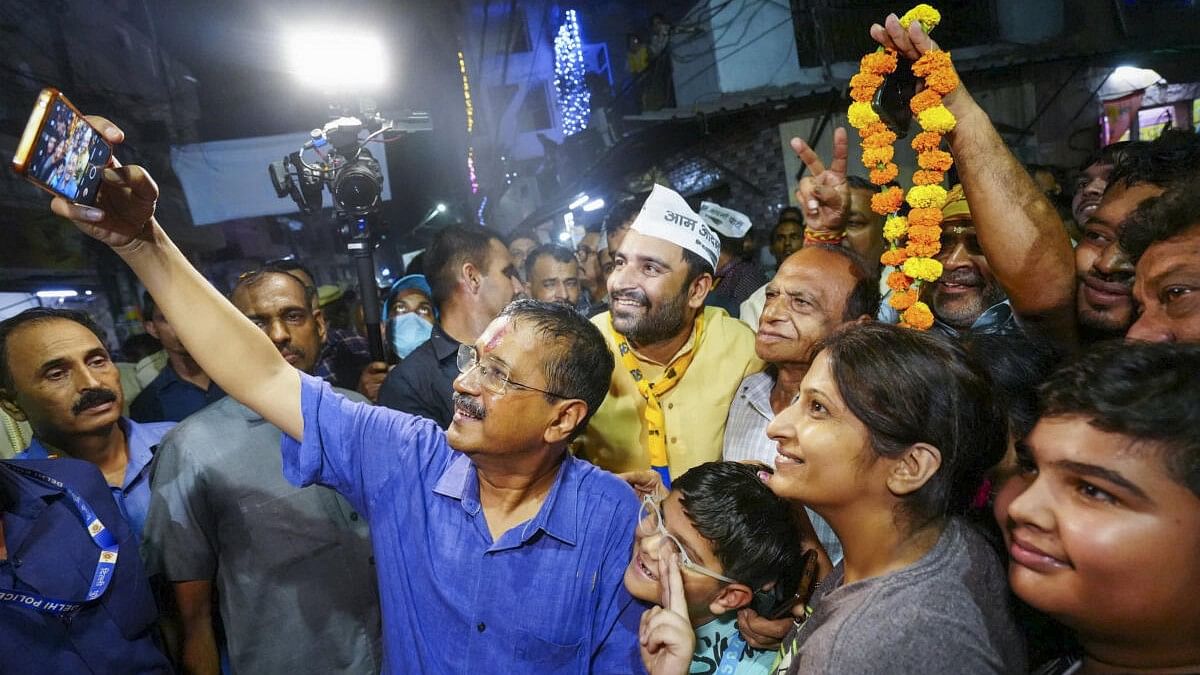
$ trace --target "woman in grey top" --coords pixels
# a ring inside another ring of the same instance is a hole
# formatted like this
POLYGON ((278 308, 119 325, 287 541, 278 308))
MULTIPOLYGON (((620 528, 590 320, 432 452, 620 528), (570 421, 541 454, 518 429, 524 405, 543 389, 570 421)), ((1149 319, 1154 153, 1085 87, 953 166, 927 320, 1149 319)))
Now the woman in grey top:
POLYGON ((987 374, 956 344, 945 338, 889 325, 859 326, 829 338, 811 364, 797 401, 774 419, 767 432, 779 445, 775 472, 767 481, 775 493, 813 509, 828 521, 844 545, 844 558, 810 600, 811 614, 785 637, 776 673, 990 673, 1025 672, 1025 650, 1011 614, 1004 570, 994 550, 958 515, 967 508, 986 471, 1002 457, 1006 443, 1006 421, 987 374))

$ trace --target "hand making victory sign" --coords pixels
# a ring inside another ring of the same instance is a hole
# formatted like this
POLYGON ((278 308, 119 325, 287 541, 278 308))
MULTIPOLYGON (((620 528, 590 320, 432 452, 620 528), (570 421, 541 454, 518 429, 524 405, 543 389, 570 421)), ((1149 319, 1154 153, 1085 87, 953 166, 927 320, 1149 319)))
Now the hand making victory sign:
POLYGON ((844 230, 849 202, 849 189, 846 177, 848 157, 848 140, 846 130, 840 126, 834 131, 832 161, 827 167, 812 147, 804 139, 792 138, 790 144, 797 156, 806 165, 807 173, 798 183, 795 193, 804 217, 806 230, 819 233, 836 233, 844 230))
POLYGON ((657 570, 661 593, 661 604, 643 613, 639 630, 640 650, 643 664, 651 675, 687 675, 695 648, 695 634, 691 624, 681 575, 676 554, 671 554, 668 559, 661 557, 658 561, 657 570))

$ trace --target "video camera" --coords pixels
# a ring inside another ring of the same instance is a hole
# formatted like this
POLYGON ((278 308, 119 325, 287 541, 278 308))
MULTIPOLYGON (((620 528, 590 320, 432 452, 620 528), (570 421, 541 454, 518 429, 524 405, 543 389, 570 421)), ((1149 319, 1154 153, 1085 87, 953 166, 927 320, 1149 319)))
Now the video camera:
POLYGON ((288 155, 282 160, 270 164, 269 171, 274 190, 280 198, 290 196, 304 213, 316 213, 323 205, 323 189, 328 188, 333 197, 334 206, 339 218, 368 216, 376 213, 380 205, 383 177, 379 162, 365 146, 376 139, 385 142, 397 140, 403 133, 431 129, 428 113, 414 112, 398 123, 386 119, 372 110, 361 117, 347 116, 335 118, 321 128, 312 130, 310 139, 299 150, 288 155), (315 153, 320 160, 315 163, 306 162, 304 154, 309 151, 315 153))
MULTIPOLYGON (((386 119, 368 105, 363 105, 361 116, 340 116, 310 133, 310 139, 300 149, 269 165, 269 174, 277 196, 281 198, 290 196, 303 213, 314 214, 323 207, 323 192, 327 187, 333 198, 334 208, 341 232, 347 241, 347 251, 355 261, 364 307, 378 306, 378 289, 376 283, 370 225, 376 220, 380 206, 384 179, 380 163, 365 146, 371 141, 392 142, 411 132, 432 130, 429 113, 409 112, 398 122, 386 119), (314 164, 307 161, 303 155, 311 151, 319 159, 314 164)), ((367 337, 374 360, 385 360, 377 311, 366 311, 367 337)))

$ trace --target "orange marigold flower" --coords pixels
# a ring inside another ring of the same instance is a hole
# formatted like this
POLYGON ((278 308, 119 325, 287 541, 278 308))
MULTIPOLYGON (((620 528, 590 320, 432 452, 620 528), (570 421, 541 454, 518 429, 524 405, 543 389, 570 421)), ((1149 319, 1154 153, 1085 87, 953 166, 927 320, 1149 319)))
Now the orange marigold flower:
MULTIPOLYGON (((930 227, 937 228, 943 218, 941 210, 936 208, 922 208, 918 209, 911 209, 908 215, 910 226, 923 227, 930 227)), ((938 236, 936 232, 934 238, 938 236)))
POLYGON ((933 324, 933 316, 928 306, 924 303, 918 301, 911 305, 908 309, 904 311, 901 318, 905 323, 914 328, 921 330, 928 330, 933 324))
POLYGON ((912 284, 912 279, 900 271, 893 271, 888 276, 886 282, 888 287, 898 292, 907 290, 912 284))
POLYGON ((952 61, 949 53, 942 50, 931 50, 920 57, 912 66, 912 72, 919 77, 925 77, 936 70, 948 68, 952 68, 952 61))
POLYGON ((884 131, 864 136, 861 146, 865 148, 872 147, 885 147, 893 145, 896 139, 896 134, 888 130, 884 127, 884 131))
POLYGON ((916 290, 903 290, 905 291, 894 292, 889 298, 888 302, 891 307, 899 311, 903 311, 907 309, 917 302, 918 294, 916 290))
POLYGON ((919 170, 915 171, 912 178, 914 185, 930 185, 943 183, 944 175, 942 172, 938 171, 919 170))
POLYGON ((925 79, 926 85, 931 89, 943 95, 948 94, 956 88, 959 83, 959 79, 953 68, 942 68, 930 73, 925 79))
POLYGON ((865 149, 862 155, 862 163, 868 167, 875 167, 880 164, 885 164, 893 160, 894 154, 894 147, 889 145, 879 147, 869 147, 865 149))
POLYGON ((900 267, 908 257, 907 252, 901 248, 886 250, 881 256, 880 261, 884 266, 900 267))
POLYGON ((899 172, 898 166, 894 163, 889 162, 882 168, 875 168, 870 170, 869 178, 872 183, 878 185, 883 185, 888 183, 896 178, 899 172))
POLYGON ((928 151, 938 149, 941 143, 942 137, 940 133, 923 131, 915 136, 911 144, 912 148, 919 153, 928 151))
POLYGON ((874 89, 856 88, 851 88, 850 93, 851 99, 856 102, 869 103, 873 98, 875 91, 874 89))
POLYGON ((881 50, 864 55, 860 61, 860 68, 861 72, 879 75, 886 75, 895 71, 898 61, 897 53, 893 50, 881 50))
POLYGON ((850 88, 877 89, 883 82, 884 78, 880 75, 869 72, 860 72, 851 78, 849 84, 850 88))
MULTIPOLYGON (((940 241, 941 229, 938 225, 910 225, 906 235, 909 242, 932 243, 940 241)), ((912 217, 910 212, 910 224, 912 217)))
POLYGON ((873 135, 882 133, 886 133, 890 131, 885 122, 879 121, 871 124, 864 128, 859 130, 861 137, 865 139, 873 135))
POLYGON ((952 166, 953 162, 952 156, 948 152, 941 150, 928 150, 918 154, 918 163, 921 168, 938 171, 946 171, 952 166))
POLYGON ((931 257, 937 254, 941 249, 940 241, 934 241, 931 243, 922 241, 918 241, 910 238, 906 246, 906 250, 909 255, 915 257, 931 257))
POLYGON ((873 195, 871 200, 872 210, 876 213, 883 215, 894 213, 900 208, 904 201, 904 191, 897 187, 892 187, 885 191, 873 195))
POLYGON ((942 104, 942 97, 937 91, 928 88, 913 96, 910 102, 910 108, 914 114, 918 114, 922 111, 942 104))

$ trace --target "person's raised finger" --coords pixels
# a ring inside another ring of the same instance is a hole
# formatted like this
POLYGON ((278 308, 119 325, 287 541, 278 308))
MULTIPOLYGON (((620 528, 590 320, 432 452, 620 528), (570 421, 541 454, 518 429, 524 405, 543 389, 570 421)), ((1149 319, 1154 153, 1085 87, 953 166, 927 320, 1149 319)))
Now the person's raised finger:
POLYGON ((833 137, 833 150, 832 161, 830 167, 831 172, 844 176, 847 171, 848 161, 849 145, 847 132, 844 127, 837 127, 834 132, 833 137))
POLYGON ((805 165, 810 175, 816 176, 824 172, 825 166, 813 148, 802 139, 795 137, 791 139, 790 144, 797 156, 805 165))
POLYGON ((884 26, 879 24, 873 24, 869 30, 870 37, 886 49, 895 49, 895 45, 884 26))
POLYGON ((921 54, 938 49, 936 42, 932 40, 931 36, 925 32, 919 21, 913 21, 910 25, 908 30, 909 38, 917 52, 921 54))
POLYGON ((912 60, 918 59, 920 55, 914 46, 908 33, 900 23, 899 19, 894 13, 889 15, 885 21, 884 26, 896 49, 900 54, 912 60))
POLYGON ((684 592, 682 577, 679 566, 678 555, 671 555, 668 565, 668 584, 670 592, 670 602, 667 606, 670 610, 678 614, 686 619, 690 619, 686 599, 684 592))

